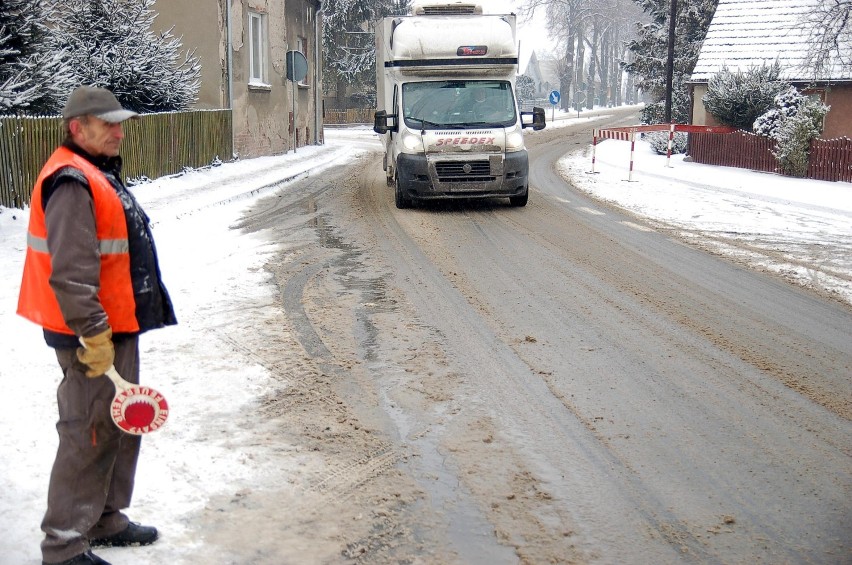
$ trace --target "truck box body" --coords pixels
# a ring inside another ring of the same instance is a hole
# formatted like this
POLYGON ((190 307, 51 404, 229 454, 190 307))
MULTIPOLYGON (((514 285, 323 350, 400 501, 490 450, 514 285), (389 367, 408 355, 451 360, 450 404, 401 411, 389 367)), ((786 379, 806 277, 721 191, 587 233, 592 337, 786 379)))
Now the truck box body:
POLYGON ((521 128, 531 125, 537 129, 544 126, 543 109, 533 124, 523 124, 515 91, 518 58, 515 16, 455 12, 476 10, 472 5, 414 7, 417 15, 385 17, 376 27, 377 104, 376 131, 383 134, 385 149, 384 166, 389 184, 395 185, 397 206, 406 207, 412 200, 507 196, 514 205, 526 205, 528 190, 528 161, 521 128))

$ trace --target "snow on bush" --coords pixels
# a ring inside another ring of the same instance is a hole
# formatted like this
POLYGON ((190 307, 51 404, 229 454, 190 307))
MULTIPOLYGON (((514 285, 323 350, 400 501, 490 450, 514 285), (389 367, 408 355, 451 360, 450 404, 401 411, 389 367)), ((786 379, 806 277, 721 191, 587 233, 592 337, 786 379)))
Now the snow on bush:
POLYGON ((81 84, 102 86, 111 90, 125 107, 140 112, 157 112, 189 109, 196 100, 200 84, 200 62, 193 51, 183 51, 180 39, 172 36, 171 30, 155 33, 153 23, 157 13, 152 9, 156 0, 0 0, 0 114, 53 115, 59 114, 73 88, 81 84))
MULTIPOLYGON (((677 87, 673 89, 671 116, 671 122, 681 124, 689 123, 689 96, 685 89, 677 87)), ((648 104, 640 111, 640 124, 661 124, 666 123, 665 116, 665 101, 648 104)), ((649 132, 642 134, 644 139, 648 141, 653 150, 658 154, 664 155, 668 153, 669 132, 649 132)), ((685 153, 687 144, 687 135, 682 132, 676 132, 673 139, 672 148, 672 154, 685 153)))
POLYGON ((818 97, 802 95, 795 87, 791 86, 774 97, 774 106, 755 120, 754 125, 755 133, 775 140, 775 147, 773 153, 779 161, 779 167, 782 173, 803 178, 807 173, 811 140, 819 136, 822 131, 823 120, 829 109, 818 97))
MULTIPOLYGON (((684 89, 674 88, 673 93, 671 115, 672 122, 677 123, 684 124, 689 122, 690 104, 690 100, 688 92, 684 89)), ((659 101, 654 103, 646 104, 640 112, 640 123, 645 124, 655 124, 666 123, 665 116, 665 101, 659 101)))
MULTIPOLYGON (((643 138, 647 141, 655 152, 660 155, 666 155, 668 152, 669 132, 660 131, 662 132, 647 132, 643 134, 643 138)), ((684 132, 675 132, 672 142, 672 154, 678 154, 685 153, 687 145, 687 134, 684 132)))
POLYGON ((789 88, 789 84, 779 80, 780 66, 777 62, 771 66, 751 67, 745 72, 733 72, 725 67, 710 79, 707 93, 703 96, 702 100, 707 111, 723 124, 749 131, 752 127, 756 118, 772 107, 775 96, 789 88))
POLYGON ((54 115, 60 112, 70 92, 75 85, 71 77, 71 69, 66 60, 67 53, 60 49, 55 49, 52 43, 53 32, 47 24, 47 7, 42 0, 0 0, 0 115, 54 115))
POLYGON ((795 116, 798 112, 800 106, 805 102, 805 98, 794 86, 790 86, 785 90, 775 96, 774 102, 774 106, 756 119, 753 125, 753 130, 755 134, 767 137, 774 138, 777 131, 784 119, 795 116))

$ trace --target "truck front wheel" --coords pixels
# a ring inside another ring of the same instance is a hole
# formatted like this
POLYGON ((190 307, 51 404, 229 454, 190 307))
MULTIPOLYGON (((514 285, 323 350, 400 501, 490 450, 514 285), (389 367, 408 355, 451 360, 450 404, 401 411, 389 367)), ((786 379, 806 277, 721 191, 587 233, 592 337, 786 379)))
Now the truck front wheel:
POLYGON ((397 174, 394 178, 395 196, 395 204, 398 209, 403 209, 410 208, 412 204, 411 200, 404 192, 402 188, 397 174))
POLYGON ((509 197, 510 205, 516 207, 523 207, 527 205, 529 193, 528 195, 528 188, 526 188, 522 195, 514 196, 509 197))

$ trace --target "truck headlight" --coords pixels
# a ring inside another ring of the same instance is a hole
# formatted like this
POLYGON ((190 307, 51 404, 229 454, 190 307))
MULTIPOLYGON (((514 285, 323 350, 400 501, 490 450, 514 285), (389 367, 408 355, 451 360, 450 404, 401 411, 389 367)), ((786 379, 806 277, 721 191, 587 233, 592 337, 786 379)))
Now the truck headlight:
POLYGON ((516 126, 516 128, 507 132, 506 137, 506 152, 512 152, 519 151, 524 149, 524 140, 523 135, 520 130, 516 126))
POLYGON ((404 149, 409 152, 423 152, 423 143, 422 138, 418 135, 417 135, 407 131, 403 133, 402 144, 404 149))

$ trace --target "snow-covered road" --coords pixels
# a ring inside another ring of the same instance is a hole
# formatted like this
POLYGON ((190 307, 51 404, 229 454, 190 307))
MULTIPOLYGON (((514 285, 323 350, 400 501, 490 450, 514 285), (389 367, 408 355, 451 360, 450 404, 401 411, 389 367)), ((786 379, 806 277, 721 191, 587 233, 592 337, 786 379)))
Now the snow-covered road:
MULTIPOLYGON (((133 188, 153 222, 165 280, 177 306, 180 325, 143 337, 144 378, 168 395, 174 416, 164 429, 144 444, 132 519, 156 524, 163 531, 163 542, 150 548, 108 549, 98 553, 115 563, 193 563, 201 541, 187 527, 187 517, 211 505, 211 499, 238 483, 249 489, 268 480, 265 470, 314 465, 312 457, 293 446, 257 443, 258 429, 231 426, 232 421, 246 422, 240 408, 270 387, 267 369, 223 350, 223 341, 215 338, 217 325, 239 324, 246 333, 267 322, 265 308, 275 297, 264 264, 282 242, 231 229, 246 208, 260 197, 288 190, 288 180, 317 175, 380 147, 371 129, 359 127, 326 130, 326 146, 300 148, 297 153, 236 162, 161 179, 133 188)), ((560 166, 580 189, 654 221, 659 229, 674 231, 698 245, 830 295, 847 305, 852 303, 852 184, 804 180, 694 164, 673 157, 671 167, 642 144, 637 155, 633 182, 627 183, 628 145, 611 140, 598 146, 596 175, 588 175, 589 156, 566 156, 560 166)), ((55 389, 59 375, 52 353, 44 344, 39 329, 14 315, 25 245, 28 211, 1 209, 0 214, 0 257, 4 266, 0 280, 0 336, 7 347, 0 373, 5 399, 0 424, 5 433, 0 438, 0 563, 32 565, 40 562, 40 522, 45 503, 47 479, 55 447, 55 389)), ((580 123, 565 116, 560 125, 580 123)))

